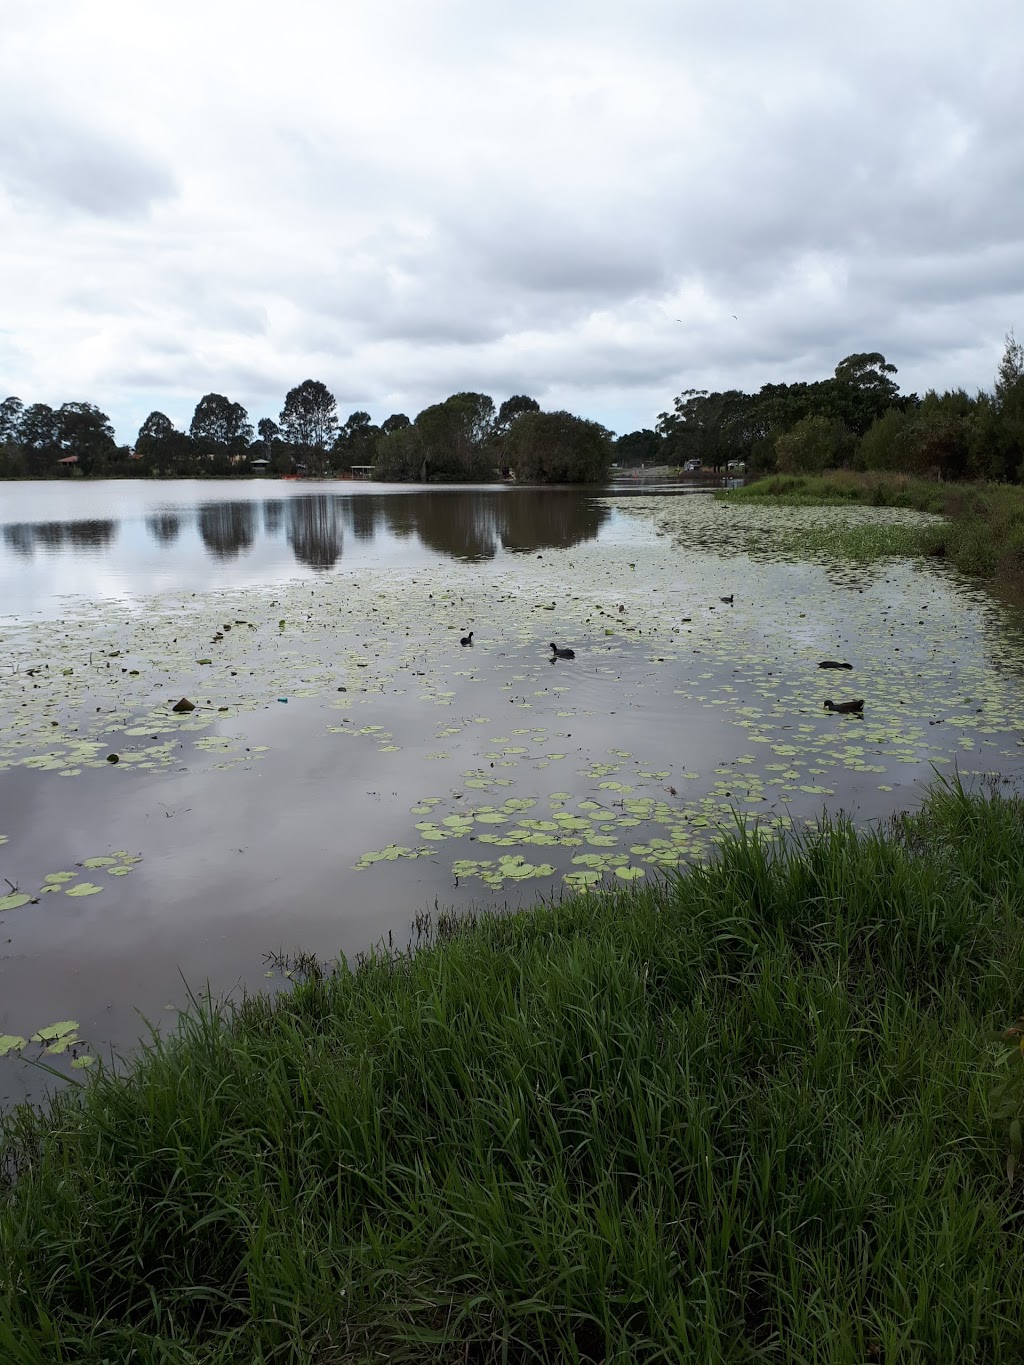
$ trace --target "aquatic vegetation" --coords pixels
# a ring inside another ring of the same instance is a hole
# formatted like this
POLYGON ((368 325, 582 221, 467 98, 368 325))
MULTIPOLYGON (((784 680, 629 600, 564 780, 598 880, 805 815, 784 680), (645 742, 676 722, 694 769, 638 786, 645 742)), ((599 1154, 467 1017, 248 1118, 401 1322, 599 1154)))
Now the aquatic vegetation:
MULTIPOLYGON (((964 574, 995 580, 1006 597, 1019 605, 1024 599, 1024 488, 1002 483, 942 483, 899 475, 838 471, 819 476, 772 476, 727 494, 729 502, 810 507, 832 504, 863 503, 873 507, 910 508, 941 515, 941 521, 929 527, 918 527, 917 543, 905 553, 924 553, 945 558, 964 574)), ((878 546, 873 552, 871 537, 860 546, 860 558, 891 552, 878 546)), ((858 555, 855 536, 843 548, 843 553, 858 555)), ((912 528, 904 528, 908 544, 912 544, 912 528)))

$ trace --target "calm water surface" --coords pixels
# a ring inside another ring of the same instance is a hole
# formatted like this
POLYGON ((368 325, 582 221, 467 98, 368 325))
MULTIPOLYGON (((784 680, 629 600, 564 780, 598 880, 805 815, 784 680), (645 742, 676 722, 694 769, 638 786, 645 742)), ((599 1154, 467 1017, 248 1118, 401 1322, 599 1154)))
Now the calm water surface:
POLYGON ((267 984, 265 953, 302 947, 327 956, 362 951, 389 932, 403 942, 415 913, 438 906, 519 905, 578 886, 637 880, 707 853, 739 814, 769 830, 798 826, 829 808, 873 820, 914 803, 933 772, 1016 776, 1022 767, 1024 649, 1018 623, 984 593, 934 565, 888 559, 867 569, 785 550, 801 525, 884 514, 850 510, 775 514, 694 498, 504 489, 423 489, 257 482, 0 484, 0 1051, 0 1103, 47 1084, 34 1059, 69 1072, 73 1061, 131 1047, 146 1025, 171 1020, 191 989, 225 991, 267 984), (866 697, 863 721, 824 714, 823 697, 866 697), (31 1034, 71 1023, 68 1049, 48 1052, 31 1034), (853 671, 821 673, 823 658, 848 659, 853 671), (550 641, 573 646, 575 660, 551 660, 550 641), (183 696, 197 709, 173 712, 183 696))

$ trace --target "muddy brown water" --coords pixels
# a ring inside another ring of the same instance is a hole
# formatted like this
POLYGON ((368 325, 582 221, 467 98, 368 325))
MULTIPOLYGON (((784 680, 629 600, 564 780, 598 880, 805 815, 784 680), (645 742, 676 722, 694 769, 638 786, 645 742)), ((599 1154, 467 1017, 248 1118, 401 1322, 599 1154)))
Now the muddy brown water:
POLYGON ((1016 779, 1022 768, 1024 646, 1017 621, 983 591, 930 562, 890 559, 862 568, 824 553, 793 553, 800 529, 909 516, 856 509, 727 509, 710 498, 551 490, 347 487, 250 481, 239 483, 0 484, 0 1051, 0 1103, 56 1084, 35 1062, 75 1076, 85 1058, 129 1050, 150 1023, 164 1028, 193 991, 235 992, 277 984, 264 954, 301 948, 329 957, 362 952, 388 934, 403 943, 419 910, 526 904, 573 890, 655 877, 705 855, 739 817, 774 833, 840 809, 868 822, 914 804, 933 773, 1016 779), (867 698, 863 720, 824 713, 823 699, 867 698), (820 672, 823 657, 852 661, 851 672, 820 672), (551 660, 550 641, 575 648, 575 660, 551 660), (170 710, 181 695, 197 703, 191 714, 170 710))

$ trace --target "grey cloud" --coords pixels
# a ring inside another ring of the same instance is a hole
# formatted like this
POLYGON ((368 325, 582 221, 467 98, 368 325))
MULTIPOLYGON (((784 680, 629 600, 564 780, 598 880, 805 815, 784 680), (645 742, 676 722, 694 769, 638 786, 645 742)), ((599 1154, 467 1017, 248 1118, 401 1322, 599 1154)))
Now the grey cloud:
POLYGON ((21 114, 14 118, 8 109, 4 132, 0 134, 0 176, 14 198, 50 208, 70 208, 103 218, 134 218, 146 213, 155 202, 175 195, 175 178, 161 162, 130 142, 56 118, 21 114))

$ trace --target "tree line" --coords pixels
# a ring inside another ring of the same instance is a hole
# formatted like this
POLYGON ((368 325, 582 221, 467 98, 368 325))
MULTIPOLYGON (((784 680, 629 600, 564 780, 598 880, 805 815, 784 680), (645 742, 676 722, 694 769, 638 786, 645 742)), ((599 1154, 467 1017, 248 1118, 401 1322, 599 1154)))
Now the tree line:
POLYGON ((334 397, 323 383, 309 378, 289 391, 277 421, 264 417, 254 428, 244 407, 215 392, 200 398, 187 431, 179 431, 165 414, 154 410, 142 424, 134 449, 117 445, 109 417, 89 402, 66 403, 56 409, 10 397, 0 403, 0 477, 48 478, 72 468, 95 477, 249 476, 255 466, 277 475, 304 472, 316 477, 368 466, 379 480, 429 482, 485 482, 509 474, 524 482, 600 482, 613 464, 682 466, 691 460, 718 471, 734 460, 744 460, 750 472, 814 472, 837 467, 898 471, 953 480, 1024 481, 1024 348, 1010 332, 991 392, 968 393, 963 389, 902 395, 895 379, 896 368, 879 352, 855 353, 840 361, 831 377, 819 381, 764 384, 757 393, 685 389, 652 428, 615 436, 602 426, 564 411, 542 412, 535 399, 517 394, 499 405, 483 393, 459 392, 410 418, 398 412, 376 425, 366 411, 354 411, 341 423, 334 397))
POLYGON ((901 396, 894 366, 879 352, 852 354, 841 361, 830 378, 815 382, 766 384, 755 395, 736 390, 717 392, 688 389, 675 398, 671 411, 660 413, 656 427, 623 435, 616 443, 616 457, 622 464, 651 463, 680 465, 698 459, 705 468, 722 469, 732 460, 744 460, 750 473, 809 473, 837 467, 897 471, 952 480, 1024 481, 1024 348, 1010 332, 991 392, 968 393, 962 388, 901 396))
POLYGON ((56 409, 10 397, 0 403, 0 478, 47 478, 75 472, 94 477, 199 477, 250 476, 254 467, 276 475, 303 473, 316 477, 370 467, 377 478, 396 481, 443 482, 486 482, 508 474, 526 482, 598 482, 605 478, 613 457, 613 435, 602 426, 564 411, 542 412, 536 400, 522 394, 511 397, 498 407, 485 393, 461 392, 423 410, 414 419, 397 412, 376 426, 366 411, 354 411, 341 423, 335 398, 324 383, 310 378, 288 392, 277 421, 265 417, 254 427, 244 406, 218 393, 205 394, 198 403, 187 431, 178 430, 166 414, 154 410, 142 423, 134 448, 117 445, 108 415, 90 403, 66 403, 56 409))

